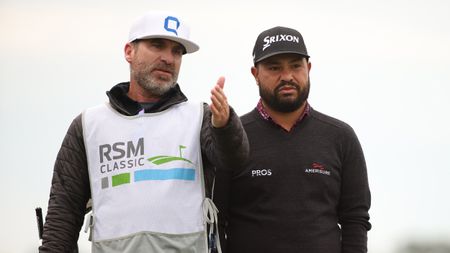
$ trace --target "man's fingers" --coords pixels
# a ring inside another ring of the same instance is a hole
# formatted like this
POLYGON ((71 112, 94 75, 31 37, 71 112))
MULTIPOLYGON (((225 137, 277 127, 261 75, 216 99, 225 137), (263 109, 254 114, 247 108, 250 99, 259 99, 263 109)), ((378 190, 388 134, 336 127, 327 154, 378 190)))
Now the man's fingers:
POLYGON ((224 87, 225 79, 226 78, 222 76, 220 77, 219 78, 217 82, 217 85, 221 88, 223 89, 224 87))
POLYGON ((216 106, 219 110, 223 107, 227 106, 227 99, 225 94, 223 90, 225 79, 225 77, 221 76, 218 80, 215 87, 211 90, 211 96, 212 94, 211 100, 216 106))
POLYGON ((211 96, 212 105, 219 110, 221 108, 221 104, 218 99, 217 96, 211 96))
POLYGON ((226 125, 228 121, 229 117, 229 107, 226 96, 223 90, 224 84, 226 79, 222 76, 223 77, 219 77, 215 86, 211 91, 211 103, 210 107, 212 112, 212 116, 211 120, 214 127, 222 127, 226 125))

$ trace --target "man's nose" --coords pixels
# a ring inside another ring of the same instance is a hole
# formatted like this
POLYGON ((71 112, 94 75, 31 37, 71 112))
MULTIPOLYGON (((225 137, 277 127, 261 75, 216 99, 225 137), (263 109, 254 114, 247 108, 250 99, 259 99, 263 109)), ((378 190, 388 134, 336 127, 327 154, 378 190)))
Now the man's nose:
POLYGON ((282 69, 281 76, 281 80, 284 81, 289 81, 289 82, 293 80, 293 75, 292 71, 288 69, 284 69, 283 71, 282 69))
POLYGON ((174 63, 174 58, 175 60, 172 50, 168 49, 161 51, 161 61, 162 61, 167 64, 170 65, 174 63))

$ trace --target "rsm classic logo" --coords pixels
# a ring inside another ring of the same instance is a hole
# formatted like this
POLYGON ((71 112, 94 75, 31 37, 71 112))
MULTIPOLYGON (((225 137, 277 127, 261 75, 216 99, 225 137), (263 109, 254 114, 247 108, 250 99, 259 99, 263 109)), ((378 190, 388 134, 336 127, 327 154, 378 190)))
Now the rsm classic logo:
POLYGON ((145 159, 145 149, 144 138, 140 138, 138 141, 116 142, 117 143, 99 145, 99 172, 105 176, 101 178, 101 185, 102 189, 113 187, 134 182, 154 180, 182 180, 195 181, 195 165, 189 160, 182 157, 182 150, 187 147, 179 144, 179 156, 159 155, 145 159), (178 167, 159 169, 156 167, 163 164, 171 163, 177 161, 181 161, 184 167, 178 167), (142 168, 150 162, 149 166, 157 168, 142 168), (115 174, 123 170, 127 172, 115 174))

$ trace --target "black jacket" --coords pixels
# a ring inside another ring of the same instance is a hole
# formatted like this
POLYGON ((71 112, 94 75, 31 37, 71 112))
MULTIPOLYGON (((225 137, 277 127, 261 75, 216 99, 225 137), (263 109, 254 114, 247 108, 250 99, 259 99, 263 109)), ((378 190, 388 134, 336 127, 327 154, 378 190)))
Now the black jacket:
POLYGON ((233 170, 218 170, 215 191, 216 204, 220 211, 219 218, 221 227, 223 252, 234 253, 260 252, 269 253, 367 253, 367 231, 371 229, 369 211, 371 204, 371 197, 364 154, 354 130, 347 124, 310 108, 310 112, 292 129, 288 132, 270 121, 263 119, 256 108, 240 118, 247 134, 251 151, 246 163, 233 170))
MULTIPOLYGON (((83 139, 81 113, 73 121, 68 130, 58 154, 55 164, 46 219, 44 227, 42 244, 39 248, 39 252, 72 252, 76 248, 79 232, 82 227, 87 203, 91 196, 85 146, 83 139)), ((231 107, 229 121, 224 128, 214 128, 211 124, 211 111, 206 103, 204 113, 200 139, 205 178, 206 194, 210 196, 212 183, 215 173, 215 167, 232 168, 245 161, 249 153, 248 141, 239 118, 231 107)), ((130 83, 120 83, 107 92, 111 106, 120 113, 126 115, 135 115, 143 109, 140 104, 130 99, 127 95, 130 83)), ((177 86, 171 90, 158 102, 149 109, 146 109, 146 113, 163 111, 176 104, 187 101, 186 97, 177 86)))

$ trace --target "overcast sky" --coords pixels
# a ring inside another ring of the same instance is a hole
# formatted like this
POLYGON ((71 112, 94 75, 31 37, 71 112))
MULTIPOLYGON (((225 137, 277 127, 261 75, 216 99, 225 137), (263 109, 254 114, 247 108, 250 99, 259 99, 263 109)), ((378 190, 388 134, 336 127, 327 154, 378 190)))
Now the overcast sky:
MULTIPOLYGON (((226 76, 225 90, 230 102, 240 116, 252 109, 258 101, 257 87, 250 73, 252 45, 260 32, 277 25, 288 26, 299 30, 304 38, 312 61, 310 104, 317 110, 347 122, 355 129, 365 152, 372 195, 371 221, 374 227, 369 233, 369 251, 373 253, 392 253, 410 241, 425 242, 450 241, 450 161, 450 100, 450 2, 445 0, 417 1, 413 0, 341 1, 324 0, 304 1, 299 0, 255 1, 162 1, 158 5, 151 1, 55 1, 0 0, 0 7, 0 140, 1 164, 0 252, 36 252, 39 243, 33 208, 40 205, 46 213, 54 160, 70 123, 83 109, 106 101, 105 91, 118 82, 128 80, 128 66, 123 56, 123 50, 128 34, 128 29, 134 18, 151 9, 175 10, 191 23, 191 38, 200 45, 200 51, 183 57, 179 83, 186 94, 193 100, 209 101, 209 93, 219 76, 226 76)), ((80 237, 80 252, 89 252, 90 246, 83 231, 80 237)))

